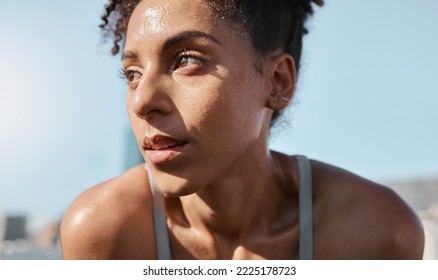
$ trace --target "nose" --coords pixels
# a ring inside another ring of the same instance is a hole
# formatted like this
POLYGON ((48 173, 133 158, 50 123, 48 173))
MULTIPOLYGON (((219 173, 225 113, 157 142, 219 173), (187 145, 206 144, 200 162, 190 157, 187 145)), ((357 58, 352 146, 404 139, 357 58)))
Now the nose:
POLYGON ((168 80, 165 75, 159 72, 158 69, 154 69, 151 67, 145 70, 135 90, 128 95, 127 103, 130 110, 140 118, 145 119, 149 119, 153 116, 158 115, 167 115, 172 112, 173 104, 170 95, 168 83, 168 80))

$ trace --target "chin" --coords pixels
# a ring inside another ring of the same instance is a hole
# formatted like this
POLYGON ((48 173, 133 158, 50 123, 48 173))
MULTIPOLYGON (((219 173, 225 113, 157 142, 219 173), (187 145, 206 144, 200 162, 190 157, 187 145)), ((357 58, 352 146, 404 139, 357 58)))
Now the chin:
POLYGON ((190 195, 198 191, 203 187, 195 185, 192 180, 189 180, 169 174, 159 172, 159 174, 154 174, 154 179, 157 186, 162 193, 168 196, 177 197, 190 195))

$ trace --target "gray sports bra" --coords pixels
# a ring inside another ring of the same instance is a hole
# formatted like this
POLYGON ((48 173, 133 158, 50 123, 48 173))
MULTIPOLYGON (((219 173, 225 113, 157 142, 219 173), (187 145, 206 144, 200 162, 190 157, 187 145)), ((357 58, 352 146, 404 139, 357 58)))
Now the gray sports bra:
MULTIPOLYGON (((304 156, 296 155, 298 156, 293 156, 296 160, 298 164, 299 186, 299 260, 309 260, 313 259, 313 214, 312 183, 311 166, 309 160, 304 156)), ((153 213, 154 227, 158 260, 170 260, 171 258, 169 237, 168 235, 164 199, 160 191, 154 182, 151 175, 149 173, 149 183, 152 191, 153 213)))

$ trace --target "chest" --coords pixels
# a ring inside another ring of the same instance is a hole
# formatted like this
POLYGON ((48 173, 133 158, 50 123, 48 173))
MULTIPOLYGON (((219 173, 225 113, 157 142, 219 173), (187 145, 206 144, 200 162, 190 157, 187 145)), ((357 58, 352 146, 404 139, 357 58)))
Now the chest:
POLYGON ((169 237, 170 241, 172 259, 207 259, 218 260, 222 259, 239 260, 287 259, 298 259, 298 229, 296 225, 292 225, 282 231, 269 235, 259 235, 255 234, 246 238, 239 238, 232 236, 213 236, 209 234, 199 234, 194 233, 189 229, 179 230, 171 232, 169 237))

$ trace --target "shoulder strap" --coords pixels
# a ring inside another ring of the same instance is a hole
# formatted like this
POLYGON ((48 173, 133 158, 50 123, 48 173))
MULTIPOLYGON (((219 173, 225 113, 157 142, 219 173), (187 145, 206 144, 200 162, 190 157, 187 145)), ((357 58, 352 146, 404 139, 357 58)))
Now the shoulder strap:
POLYGON ((171 259, 169 238, 167 228, 166 213, 164 201, 164 197, 156 185, 147 167, 146 168, 148 175, 149 183, 151 190, 152 195, 153 213, 154 230, 156 243, 157 259, 160 260, 169 260, 171 259))
POLYGON ((298 164, 299 178, 299 256, 300 260, 309 260, 313 259, 313 201, 312 197, 313 193, 312 186, 312 180, 311 167, 310 162, 307 157, 303 156, 295 156, 298 164))
MULTIPOLYGON (((313 259, 313 211, 312 188, 312 183, 311 166, 309 160, 304 156, 295 156, 298 164, 299 178, 299 256, 300 260, 308 260, 313 259)), ((156 242, 157 256, 157 260, 169 260, 171 259, 168 233, 167 228, 165 208, 163 195, 162 194, 156 185, 148 169, 146 168, 148 172, 149 184, 151 188, 153 208, 154 229, 156 242)))

